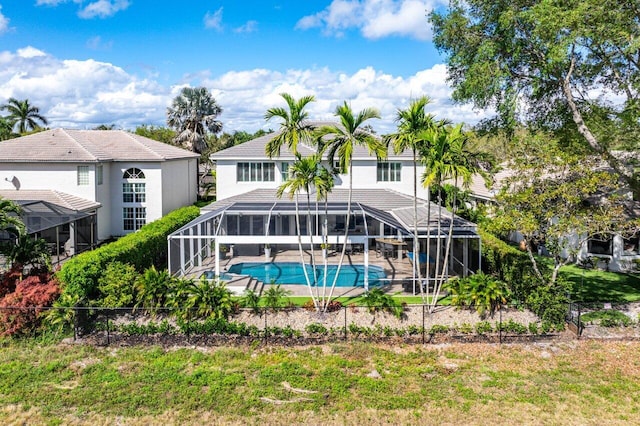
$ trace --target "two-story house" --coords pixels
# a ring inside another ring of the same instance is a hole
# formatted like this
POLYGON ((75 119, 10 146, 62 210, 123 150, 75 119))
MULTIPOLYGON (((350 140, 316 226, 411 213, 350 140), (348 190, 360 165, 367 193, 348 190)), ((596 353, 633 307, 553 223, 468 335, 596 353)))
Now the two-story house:
POLYGON ((105 239, 129 233, 179 207, 192 204, 197 198, 198 154, 124 131, 74 130, 54 129, 0 142, 0 197, 13 200, 23 207, 28 232, 46 239, 55 247, 54 254, 62 250, 72 254, 105 239))
MULTIPOLYGON (((267 252, 297 249, 298 238, 309 248, 312 240, 314 248, 319 248, 322 241, 325 208, 328 213, 327 222, 328 243, 337 249, 346 243, 350 250, 363 252, 365 268, 369 263, 368 253, 391 252, 391 257, 397 261, 407 261, 405 256, 413 257, 414 220, 413 195, 414 169, 413 156, 410 151, 395 155, 390 148, 387 158, 381 161, 362 147, 355 147, 353 154, 353 188, 348 235, 345 234, 349 186, 349 176, 345 174, 335 176, 335 185, 328 195, 326 207, 323 200, 316 203, 316 193, 311 194, 312 206, 307 208, 306 193, 299 196, 300 232, 298 237, 295 202, 288 194, 278 197, 276 191, 289 177, 289 169, 296 159, 294 154, 284 145, 278 158, 267 158, 264 147, 278 133, 265 135, 239 145, 215 153, 212 157, 216 164, 217 184, 217 201, 202 209, 202 216, 171 235, 169 245, 170 271, 175 274, 186 274, 200 265, 204 258, 215 256, 215 276, 221 273, 218 253, 220 247, 231 249, 234 256, 255 256, 267 252)), ((437 247, 444 249, 450 222, 454 222, 454 237, 447 268, 461 275, 478 270, 480 242, 475 225, 429 203, 427 189, 418 184, 418 237, 421 253, 429 252, 435 263, 437 247)), ((315 154, 315 147, 298 143, 298 151, 303 157, 315 154)), ((425 168, 418 163, 417 172, 419 181, 425 168)), ((332 168, 328 161, 325 155, 325 167, 332 168)))

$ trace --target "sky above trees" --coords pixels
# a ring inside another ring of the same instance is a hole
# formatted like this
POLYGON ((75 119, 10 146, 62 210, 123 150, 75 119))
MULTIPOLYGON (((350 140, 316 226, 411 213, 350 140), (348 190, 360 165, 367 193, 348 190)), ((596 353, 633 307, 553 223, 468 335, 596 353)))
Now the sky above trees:
POLYGON ((439 0, 377 0, 275 1, 127 0, 0 0, 0 104, 10 98, 25 99, 38 106, 53 127, 90 128, 102 124, 115 124, 117 128, 132 129, 141 124, 164 125, 166 109, 184 86, 206 86, 224 110, 220 118, 226 131, 270 128, 263 118, 266 109, 283 102, 279 94, 286 91, 296 97, 313 94, 317 100, 308 110, 313 119, 331 119, 336 106, 347 100, 356 111, 370 106, 380 109, 382 119, 371 123, 376 130, 384 132, 393 130, 396 109, 405 107, 410 99, 426 94, 433 99, 427 110, 442 118, 473 124, 491 114, 465 105, 453 105, 446 82, 446 69, 431 40, 431 30, 426 15, 435 7, 443 7, 446 2, 439 0))

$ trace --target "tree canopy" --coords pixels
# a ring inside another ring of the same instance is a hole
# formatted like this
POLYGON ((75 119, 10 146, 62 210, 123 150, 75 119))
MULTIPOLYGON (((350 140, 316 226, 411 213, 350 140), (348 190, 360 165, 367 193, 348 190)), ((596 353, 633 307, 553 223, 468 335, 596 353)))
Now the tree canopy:
POLYGON ((15 98, 10 98, 6 104, 0 106, 0 110, 6 110, 9 114, 6 118, 9 122, 12 129, 17 129, 18 133, 22 134, 39 128, 40 124, 47 125, 48 121, 44 116, 40 114, 39 108, 30 104, 29 99, 19 100, 15 98))
POLYGON ((593 0, 552 1, 548 0, 453 0, 446 12, 431 13, 436 48, 447 55, 449 79, 454 89, 453 96, 456 101, 473 102, 477 107, 497 109, 499 126, 511 128, 522 122, 552 131, 558 136, 568 138, 579 136, 589 149, 601 156, 637 191, 640 185, 637 173, 626 168, 612 152, 613 148, 638 149, 640 131, 639 75, 640 57, 640 3, 636 1, 621 1, 605 2, 593 0))
POLYGON ((179 95, 174 98, 171 106, 167 110, 167 122, 168 126, 176 130, 177 134, 174 140, 178 144, 183 145, 197 153, 201 153, 207 149, 207 134, 210 133, 216 134, 222 130, 222 123, 217 119, 218 115, 222 113, 222 109, 217 103, 207 88, 203 87, 192 88, 186 87, 181 90, 179 95))

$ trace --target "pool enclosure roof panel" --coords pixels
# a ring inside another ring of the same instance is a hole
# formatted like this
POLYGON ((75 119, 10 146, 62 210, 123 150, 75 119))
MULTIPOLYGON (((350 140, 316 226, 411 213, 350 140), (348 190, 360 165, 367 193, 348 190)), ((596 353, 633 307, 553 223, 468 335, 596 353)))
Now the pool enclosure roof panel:
POLYGON ((27 228, 27 233, 32 234, 74 222, 87 217, 91 216, 92 213, 72 210, 61 206, 44 201, 36 200, 31 201, 27 200, 15 201, 21 207, 23 212, 21 216, 27 228))

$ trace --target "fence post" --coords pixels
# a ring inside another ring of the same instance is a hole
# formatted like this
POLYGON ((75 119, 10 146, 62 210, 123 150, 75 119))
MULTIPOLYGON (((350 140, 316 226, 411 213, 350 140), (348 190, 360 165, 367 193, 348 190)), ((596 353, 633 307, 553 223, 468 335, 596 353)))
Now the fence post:
POLYGON ((343 306, 344 314, 344 339, 346 342, 347 338, 347 307, 345 306, 343 306))
POLYGON ((268 323, 267 318, 268 314, 268 310, 265 306, 264 311, 264 333, 265 345, 268 341, 268 323))
POLYGON ((499 311, 499 343, 501 344, 502 342, 502 305, 499 311))
POLYGON ((110 344, 110 331, 109 316, 110 310, 106 310, 106 322, 107 340, 107 346, 111 345, 110 344))
POLYGON ((73 308, 72 306, 73 314, 73 333, 74 337, 73 338, 74 342, 75 342, 77 338, 77 334, 78 322, 77 324, 78 318, 78 314, 77 312, 78 308, 79 307, 75 306, 73 308))
POLYGON ((424 346, 425 342, 425 306, 426 305, 422 304, 422 343, 424 346))
POLYGON ((580 339, 581 333, 581 306, 578 302, 577 305, 578 312, 577 331, 577 339, 580 339))

